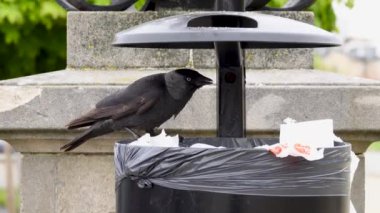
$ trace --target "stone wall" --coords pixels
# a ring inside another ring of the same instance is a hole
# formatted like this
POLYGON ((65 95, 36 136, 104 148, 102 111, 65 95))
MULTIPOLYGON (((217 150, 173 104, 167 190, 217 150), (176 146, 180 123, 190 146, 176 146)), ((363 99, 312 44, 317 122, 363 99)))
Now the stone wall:
MULTIPOLYGON (((166 11, 158 12, 143 12, 138 13, 116 12, 99 12, 69 13, 68 18, 68 57, 67 62, 68 68, 83 69, 103 69, 108 70, 117 69, 140 68, 144 69, 149 68, 168 68, 190 66, 197 68, 215 68, 215 55, 213 50, 192 50, 142 49, 113 47, 111 46, 115 33, 145 22, 159 18, 183 13, 184 12, 166 11)), ((265 69, 291 69, 312 68, 312 49, 260 49, 246 51, 246 68, 265 69)), ((303 12, 300 13, 284 12, 274 14, 287 18, 290 18, 312 24, 313 17, 311 13, 303 12)))

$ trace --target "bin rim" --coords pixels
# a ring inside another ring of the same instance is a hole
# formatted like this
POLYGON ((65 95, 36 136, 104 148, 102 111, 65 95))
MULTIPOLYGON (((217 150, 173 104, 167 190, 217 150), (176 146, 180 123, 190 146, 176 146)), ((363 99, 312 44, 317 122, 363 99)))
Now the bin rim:
MULTIPOLYGON (((347 142, 341 141, 334 141, 334 147, 315 147, 318 149, 325 149, 326 151, 330 150, 349 149, 351 150, 351 144, 347 142)), ((134 145, 135 147, 144 148, 156 148, 169 149, 167 148, 181 150, 189 149, 206 149, 208 148, 191 147, 185 146, 181 146, 181 142, 179 142, 179 147, 154 146, 144 146, 134 145)), ((248 148, 244 147, 222 147, 224 148, 220 148, 220 150, 235 150, 237 149, 243 151, 250 151, 259 152, 263 151, 267 152, 267 150, 261 149, 254 149, 255 147, 248 148)), ((255 139, 262 140, 266 140, 270 141, 279 140, 278 138, 261 138, 245 137, 243 138, 234 138, 232 139, 244 140, 255 139)), ((136 140, 121 140, 116 142, 114 146, 129 146, 129 142, 130 143, 136 140)), ((184 138, 184 140, 193 139, 198 139, 202 138, 204 139, 215 138, 230 139, 232 138, 222 137, 186 137, 188 138, 184 138)), ((212 149, 218 149, 218 147, 216 147, 212 149)), ((266 144, 269 145, 273 145, 271 144, 266 144)))

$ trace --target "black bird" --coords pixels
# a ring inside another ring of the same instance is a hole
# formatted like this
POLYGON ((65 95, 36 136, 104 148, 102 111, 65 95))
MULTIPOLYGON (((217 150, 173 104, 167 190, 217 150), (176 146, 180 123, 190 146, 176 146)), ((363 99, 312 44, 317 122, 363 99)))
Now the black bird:
POLYGON ((177 116, 190 99, 195 91, 205 85, 212 84, 212 80, 191 69, 178 69, 167 73, 156 74, 144 77, 136 81, 127 87, 106 97, 97 103, 95 108, 90 111, 86 114, 72 121, 67 125, 68 129, 74 129, 87 126, 92 126, 69 143, 60 148, 61 150, 68 151, 72 150, 79 146, 89 139, 116 131, 123 130, 127 130, 134 134, 134 131, 143 131, 154 134, 154 128, 158 127, 163 123, 173 116, 177 116))

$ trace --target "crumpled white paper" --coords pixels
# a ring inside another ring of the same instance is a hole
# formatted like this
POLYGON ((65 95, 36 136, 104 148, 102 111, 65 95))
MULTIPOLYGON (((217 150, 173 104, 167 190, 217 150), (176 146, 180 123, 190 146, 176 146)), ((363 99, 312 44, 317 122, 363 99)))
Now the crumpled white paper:
POLYGON ((177 135, 173 136, 168 136, 165 131, 164 128, 159 135, 155 136, 152 137, 149 133, 145 134, 139 138, 137 140, 130 143, 129 146, 144 146, 163 147, 179 147, 179 136, 177 135))
POLYGON ((226 147, 220 146, 218 147, 206 144, 200 143, 196 143, 191 146, 189 147, 194 148, 224 148, 226 147))
POLYGON ((329 147, 334 147, 334 142, 335 136, 333 132, 333 123, 332 119, 319 120, 302 122, 297 123, 294 119, 286 118, 283 123, 280 127, 280 139, 279 143, 272 145, 267 145, 256 147, 270 151, 278 157, 283 158, 289 156, 302 157, 310 161, 318 160, 324 158, 324 148, 329 147))
POLYGON ((324 150, 323 148, 319 148, 311 147, 312 146, 297 143, 293 144, 286 144, 276 143, 278 144, 269 145, 265 145, 255 148, 264 149, 271 152, 275 155, 280 158, 284 158, 288 156, 301 157, 305 158, 307 160, 312 161, 322 159, 324 156, 324 150))
POLYGON ((318 120, 302 122, 297 122, 292 119, 288 118, 284 120, 285 123, 280 125, 280 144, 287 144, 291 145, 298 144, 307 145, 311 147, 318 147, 323 148, 330 147, 334 147, 334 138, 335 136, 333 130, 333 120, 331 119, 318 120))
MULTIPOLYGON (((137 140, 130 143, 129 146, 141 146, 162 147, 179 147, 179 137, 178 135, 172 136, 167 135, 164 129, 163 129, 159 135, 153 137, 148 133, 145 134, 139 138, 137 140)), ((211 145, 200 143, 196 143, 189 147, 192 148, 226 148, 224 147, 216 147, 211 145)))

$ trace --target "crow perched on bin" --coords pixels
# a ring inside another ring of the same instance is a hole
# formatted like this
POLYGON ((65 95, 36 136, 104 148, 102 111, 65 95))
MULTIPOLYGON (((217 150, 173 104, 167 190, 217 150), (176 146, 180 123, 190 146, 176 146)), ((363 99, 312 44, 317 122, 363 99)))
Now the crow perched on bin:
POLYGON ((67 144, 61 147, 61 150, 69 151, 74 149, 90 139, 96 137, 120 130, 128 130, 136 137, 135 130, 142 130, 154 135, 154 128, 159 126, 173 116, 176 116, 184 107, 190 99, 195 91, 205 85, 212 84, 212 80, 198 73, 197 71, 189 69, 178 69, 167 73, 156 74, 144 77, 136 81, 127 87, 112 94, 106 97, 97 103, 95 108, 84 115, 72 121, 67 125, 68 129, 74 129, 87 126, 92 126, 67 144))

